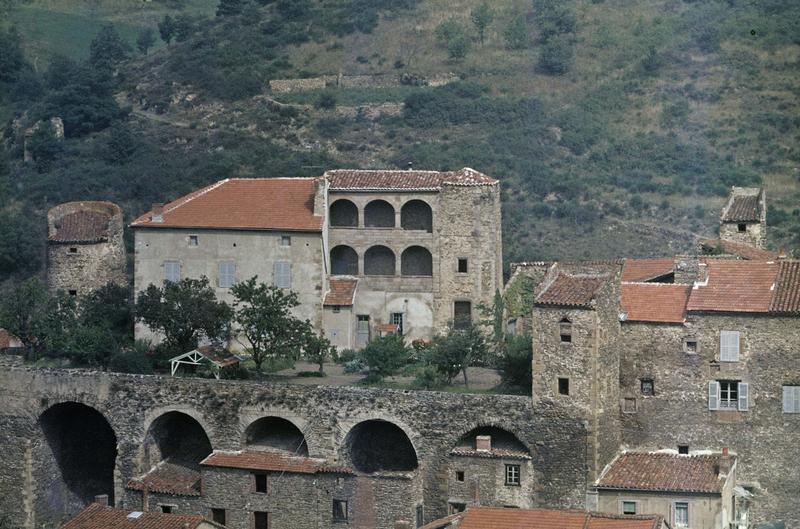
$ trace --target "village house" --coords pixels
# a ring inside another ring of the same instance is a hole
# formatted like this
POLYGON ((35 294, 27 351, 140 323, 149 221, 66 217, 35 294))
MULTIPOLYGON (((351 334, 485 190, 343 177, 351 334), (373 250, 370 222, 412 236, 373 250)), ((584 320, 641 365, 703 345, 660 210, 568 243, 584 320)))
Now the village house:
POLYGON ((174 514, 136 511, 115 508, 107 506, 108 498, 103 496, 98 498, 96 502, 89 505, 73 518, 61 526, 61 529, 225 529, 222 525, 212 522, 199 515, 174 514))
MULTIPOLYGON (((660 515, 616 515, 574 510, 536 509, 522 509, 490 507, 470 507, 464 512, 451 515, 425 525, 420 529, 532 529, 547 528, 570 529, 660 529, 667 526, 660 515)), ((405 529, 399 523, 396 529, 405 529)))

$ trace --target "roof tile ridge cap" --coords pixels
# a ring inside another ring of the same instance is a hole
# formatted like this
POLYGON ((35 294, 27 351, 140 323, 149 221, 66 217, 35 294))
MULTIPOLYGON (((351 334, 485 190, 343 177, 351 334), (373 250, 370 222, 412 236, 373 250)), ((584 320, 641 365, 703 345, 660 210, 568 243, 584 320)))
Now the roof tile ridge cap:
POLYGON ((230 178, 226 178, 215 183, 211 184, 205 188, 198 191, 187 198, 179 203, 171 207, 164 209, 164 214, 171 212, 187 204, 198 197, 202 196, 226 183, 232 180, 230 178))

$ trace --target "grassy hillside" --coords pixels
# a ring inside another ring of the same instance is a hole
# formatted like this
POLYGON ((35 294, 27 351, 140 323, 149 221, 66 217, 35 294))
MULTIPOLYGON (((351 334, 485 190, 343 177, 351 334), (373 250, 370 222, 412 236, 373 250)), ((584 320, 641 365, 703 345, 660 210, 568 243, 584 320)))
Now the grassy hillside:
MULTIPOLYGON (((12 148, 12 193, 18 201, 40 205, 73 198, 110 198, 120 201, 132 217, 152 201, 160 201, 216 179, 232 175, 308 175, 335 167, 407 167, 447 169, 469 165, 503 180, 505 257, 512 260, 663 255, 689 249, 695 236, 712 234, 729 185, 766 185, 770 206, 770 245, 800 247, 800 159, 798 98, 800 49, 799 8, 792 1, 640 0, 498 0, 490 3, 494 16, 482 44, 469 14, 480 0, 409 0, 388 4, 374 0, 278 0, 250 3, 239 14, 194 23, 189 38, 122 64, 116 76, 117 99, 130 107, 129 117, 100 130, 71 138, 58 163, 42 171, 21 164, 12 148), (336 88, 287 94, 269 93, 268 80, 342 73, 429 76, 450 72, 462 81, 443 87, 336 88), (452 58, 451 41, 440 38, 442 22, 460 28, 467 54, 452 58), (507 33, 521 28, 523 38, 510 47, 507 33), (122 137, 127 148, 122 157, 114 155, 122 137)), ((130 13, 115 20, 121 24, 147 25, 149 19, 130 13)))

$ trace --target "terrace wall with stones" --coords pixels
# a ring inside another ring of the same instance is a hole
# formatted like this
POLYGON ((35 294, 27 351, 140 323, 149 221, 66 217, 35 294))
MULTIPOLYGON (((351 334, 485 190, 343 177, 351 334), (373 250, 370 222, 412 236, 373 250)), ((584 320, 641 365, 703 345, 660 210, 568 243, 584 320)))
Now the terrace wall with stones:
POLYGON ((152 436, 151 426, 167 413, 185 415, 200 424, 214 450, 242 450, 247 427, 258 418, 273 416, 290 420, 304 434, 310 457, 326 458, 331 464, 357 465, 350 451, 352 432, 365 421, 388 421, 403 431, 415 449, 417 464, 406 479, 393 474, 356 470, 360 500, 376 506, 374 527, 389 527, 398 515, 413 521, 421 498, 426 522, 447 514, 448 475, 451 451, 465 434, 481 426, 496 426, 513 434, 530 451, 533 489, 527 501, 534 506, 582 508, 587 476, 586 459, 574 455, 583 451, 587 441, 586 425, 567 410, 545 403, 532 407, 528 397, 453 394, 344 387, 307 386, 117 374, 82 371, 7 368, 0 371, 0 443, 6 457, 0 459, 0 511, 23 528, 52 528, 97 496, 106 492, 123 504, 127 480, 149 470, 150 460, 145 445, 152 436), (402 511, 380 512, 380 505, 400 505, 402 511))

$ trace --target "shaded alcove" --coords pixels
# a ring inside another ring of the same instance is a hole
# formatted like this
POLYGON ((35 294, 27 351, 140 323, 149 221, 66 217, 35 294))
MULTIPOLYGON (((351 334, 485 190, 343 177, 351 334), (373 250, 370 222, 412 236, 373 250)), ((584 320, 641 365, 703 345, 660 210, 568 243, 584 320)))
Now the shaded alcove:
POLYGON ((406 230, 420 230, 432 232, 432 211, 430 206, 425 202, 421 200, 410 200, 403 205, 401 209, 401 227, 406 230))
POLYGON ((392 250, 385 246, 378 245, 370 248, 364 253, 364 275, 386 275, 391 276, 395 275, 395 255, 392 250))
POLYGON ((345 199, 340 199, 331 204, 329 213, 330 223, 331 227, 358 227, 358 209, 354 203, 345 199))
POLYGON ((39 420, 45 439, 53 454, 62 479, 68 490, 77 496, 83 503, 88 504, 98 495, 107 494, 112 505, 114 501, 114 472, 117 454, 117 438, 115 432, 103 415, 94 408, 75 402, 68 402, 54 405, 41 414, 39 420))
POLYGON ((250 424, 245 432, 245 444, 248 449, 278 450, 299 456, 309 456, 308 447, 303 434, 291 421, 278 417, 263 417, 250 424))
POLYGON ((146 435, 144 444, 145 456, 151 466, 165 460, 174 463, 192 467, 199 466, 200 462, 212 452, 212 445, 204 429, 197 420, 187 414, 176 411, 170 411, 156 418, 151 424, 146 435))
POLYGON ((353 427, 348 434, 345 443, 351 464, 359 471, 369 473, 384 471, 412 471, 418 467, 417 455, 411 440, 401 428, 390 422, 376 419, 362 422, 353 427))
POLYGON ((412 246, 404 250, 401 256, 401 275, 406 276, 433 276, 433 270, 432 255, 426 248, 419 246, 412 246))
POLYGON ((332 275, 358 275, 358 255, 354 249, 345 245, 340 245, 333 248, 330 253, 331 263, 331 271, 332 275))
POLYGON ((476 438, 479 436, 489 436, 491 439, 491 449, 497 449, 506 450, 517 453, 521 453, 529 455, 529 450, 514 434, 502 428, 491 426, 481 426, 471 430, 459 438, 455 448, 461 448, 476 449, 476 438))
POLYGON ((364 210, 364 223, 365 227, 378 227, 391 228, 395 226, 395 210, 389 203, 383 200, 374 200, 367 204, 364 210))

